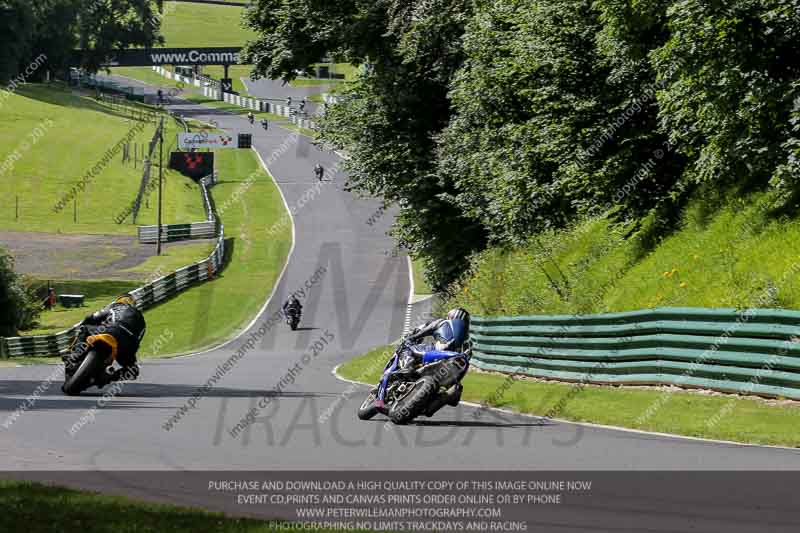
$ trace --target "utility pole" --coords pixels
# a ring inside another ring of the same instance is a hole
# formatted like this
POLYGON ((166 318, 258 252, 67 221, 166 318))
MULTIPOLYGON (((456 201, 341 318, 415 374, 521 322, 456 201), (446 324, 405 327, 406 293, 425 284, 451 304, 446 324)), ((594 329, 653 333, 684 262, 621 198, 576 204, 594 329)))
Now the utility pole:
POLYGON ((157 255, 161 256, 162 224, 162 192, 163 170, 163 137, 164 119, 162 116, 159 128, 159 178, 157 220, 158 229, 157 236, 157 255))

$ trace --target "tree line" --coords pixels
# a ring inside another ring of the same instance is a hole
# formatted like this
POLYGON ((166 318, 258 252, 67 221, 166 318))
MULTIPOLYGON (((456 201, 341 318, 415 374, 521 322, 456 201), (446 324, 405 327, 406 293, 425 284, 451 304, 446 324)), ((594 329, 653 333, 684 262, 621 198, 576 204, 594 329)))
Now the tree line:
POLYGON ((59 0, 0 0, 0 48, 3 52, 0 56, 0 83, 5 84, 23 75, 25 82, 44 79, 45 71, 62 73, 72 66, 81 66, 95 72, 113 49, 161 44, 163 40, 159 33, 161 0, 59 0), (72 64, 72 51, 80 48, 84 52, 81 65, 72 64), (36 63, 39 57, 45 58, 44 66, 36 63), (32 64, 42 68, 31 69, 32 64))
POLYGON ((349 187, 399 206, 395 235, 412 253, 422 257, 434 286, 445 288, 464 273, 470 255, 489 246, 518 246, 545 229, 565 226, 581 218, 605 213, 622 221, 654 216, 665 232, 675 222, 689 196, 729 190, 775 189, 788 209, 794 207, 800 167, 800 0, 497 0, 345 0, 334 2, 303 0, 254 0, 246 13, 247 24, 260 35, 246 47, 246 61, 254 63, 256 75, 288 79, 326 54, 367 67, 359 79, 345 90, 345 101, 332 107, 322 123, 323 138, 348 152, 349 187))

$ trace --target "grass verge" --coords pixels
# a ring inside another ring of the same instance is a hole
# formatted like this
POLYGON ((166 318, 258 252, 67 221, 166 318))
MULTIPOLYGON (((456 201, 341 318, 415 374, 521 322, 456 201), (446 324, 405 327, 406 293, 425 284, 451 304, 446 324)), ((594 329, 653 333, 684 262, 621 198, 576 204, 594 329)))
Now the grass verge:
POLYGON ((413 268, 414 290, 416 295, 428 295, 433 294, 433 291, 425 278, 423 264, 421 260, 412 260, 413 268))
MULTIPOLYGON (((230 517, 223 514, 169 505, 139 502, 128 498, 81 491, 29 482, 0 481, 0 530, 9 532, 20 531, 34 532, 129 533, 148 531, 176 533, 216 532, 223 533, 268 533, 291 529, 287 522, 270 522, 252 519, 230 517)), ((322 533, 332 530, 303 528, 303 531, 322 533)))
POLYGON ((164 14, 161 26, 161 31, 165 41, 164 47, 207 47, 211 46, 232 47, 243 46, 247 40, 256 39, 256 34, 242 25, 244 9, 239 6, 226 6, 209 4, 165 1, 164 14))
MULTIPOLYGON (((800 402, 784 403, 728 395, 678 391, 656 388, 623 388, 589 385, 548 382, 473 371, 464 380, 463 400, 519 412, 579 422, 588 422, 648 431, 745 443, 800 447, 800 433, 796 430, 800 422, 800 402), (648 408, 656 402, 662 406, 646 417, 648 408)), ((383 346, 375 349, 340 366, 337 373, 344 378, 369 383, 377 383, 393 346, 383 346)))

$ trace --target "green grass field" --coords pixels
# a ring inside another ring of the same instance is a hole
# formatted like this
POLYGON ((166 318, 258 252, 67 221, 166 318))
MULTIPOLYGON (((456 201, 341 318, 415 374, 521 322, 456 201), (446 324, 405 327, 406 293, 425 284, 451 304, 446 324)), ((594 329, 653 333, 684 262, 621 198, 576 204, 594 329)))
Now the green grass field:
MULTIPOLYGON (((800 447, 800 434, 797 430, 800 419, 800 408, 797 404, 781 405, 760 400, 724 395, 708 395, 689 392, 669 392, 669 398, 652 416, 642 417, 649 407, 660 400, 666 392, 653 388, 621 388, 587 385, 580 385, 524 379, 509 380, 507 376, 472 371, 465 378, 462 398, 467 401, 551 418, 593 423, 697 437, 752 443, 800 447)), ((348 379, 369 383, 377 383, 393 347, 387 346, 378 348, 339 367, 338 374, 348 379)), ((482 412, 476 420, 493 421, 492 413, 482 412)), ((435 416, 446 420, 447 412, 446 408, 435 416)))
POLYGON ((161 256, 154 256, 127 271, 141 274, 139 281, 110 279, 102 280, 53 280, 52 284, 60 294, 83 294, 85 298, 85 306, 78 308, 66 308, 58 304, 51 310, 43 310, 39 318, 39 325, 35 328, 20 333, 27 335, 50 334, 68 329, 84 318, 87 314, 103 307, 113 300, 118 295, 135 289, 149 281, 195 262, 208 256, 213 249, 213 244, 205 242, 165 247, 161 256))
POLYGON ((238 6, 225 6, 209 4, 182 2, 165 2, 161 30, 165 40, 164 47, 180 47, 243 46, 246 41, 255 37, 254 33, 242 26, 243 8, 238 6))
MULTIPOLYGON (((110 69, 113 75, 123 76, 149 84, 154 86, 168 88, 179 87, 179 82, 172 80, 160 75, 149 67, 114 67, 110 69)), ((188 90, 190 88, 184 87, 188 90)))
MULTIPOLYGON (((132 122, 115 111, 93 99, 38 85, 28 85, 16 92, 0 110, 0 121, 7 126, 0 130, 0 162, 12 161, 0 180, 0 195, 7 200, 0 204, 0 230, 135 235, 135 227, 129 223, 117 225, 112 219, 135 199, 142 177, 142 162, 123 164, 121 151, 91 179, 85 190, 77 195, 77 223, 74 222, 73 203, 69 202, 60 212, 54 214, 52 207, 119 142, 132 130, 136 133, 137 122, 132 122)), ((169 223, 202 220, 204 216, 198 188, 189 180, 172 171, 167 170, 165 184, 164 220, 169 223)), ((154 134, 155 123, 147 123, 131 142, 138 143, 139 154, 154 134)), ((153 223, 155 216, 154 203, 141 211, 139 223, 153 223)), ((168 119, 165 140, 165 151, 175 137, 177 126, 174 121, 168 119)))
POLYGON ((8 532, 51 533, 71 532, 92 533, 131 533, 148 532, 171 533, 266 533, 299 530, 315 533, 324 533, 332 530, 293 527, 289 524, 231 517, 221 514, 183 507, 141 502, 128 498, 74 490, 35 483, 11 481, 0 481, 0 530, 8 532))

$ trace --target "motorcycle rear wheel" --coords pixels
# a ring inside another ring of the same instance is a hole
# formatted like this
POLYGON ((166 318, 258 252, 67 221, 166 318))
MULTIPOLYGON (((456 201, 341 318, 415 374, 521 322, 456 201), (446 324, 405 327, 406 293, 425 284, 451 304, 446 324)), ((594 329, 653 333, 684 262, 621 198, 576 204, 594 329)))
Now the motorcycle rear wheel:
POLYGON ((435 378, 431 376, 424 376, 415 382, 413 388, 403 396, 395 401, 389 411, 389 418, 394 424, 401 425, 406 424, 425 411, 432 398, 438 391, 439 387, 435 378))
POLYGON ((68 377, 62 387, 62 391, 68 395, 78 395, 92 384, 92 381, 99 371, 103 370, 105 366, 104 359, 94 350, 90 350, 77 369, 72 375, 68 377))

